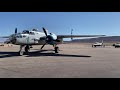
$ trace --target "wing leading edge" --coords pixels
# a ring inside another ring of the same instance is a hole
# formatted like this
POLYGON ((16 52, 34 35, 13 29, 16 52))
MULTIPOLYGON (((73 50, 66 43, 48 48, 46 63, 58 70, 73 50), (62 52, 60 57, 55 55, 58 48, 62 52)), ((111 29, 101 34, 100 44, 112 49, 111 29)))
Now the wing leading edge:
POLYGON ((11 36, 1 36, 0 38, 9 38, 11 36))
POLYGON ((58 38, 73 38, 86 37, 103 37, 107 35, 57 35, 58 38))

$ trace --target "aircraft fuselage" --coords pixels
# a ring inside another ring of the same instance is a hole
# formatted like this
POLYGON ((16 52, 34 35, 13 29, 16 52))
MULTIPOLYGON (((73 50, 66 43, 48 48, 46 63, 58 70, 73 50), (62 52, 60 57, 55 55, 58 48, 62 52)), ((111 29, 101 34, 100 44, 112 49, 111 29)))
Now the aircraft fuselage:
MULTIPOLYGON (((31 31, 29 33, 25 33, 17 34, 16 36, 16 40, 15 44, 18 45, 43 45, 44 44, 46 39, 46 36, 43 32, 31 31)), ((52 33, 51 39, 52 38, 53 39, 57 39, 57 36, 56 35, 52 33)), ((56 42, 52 41, 50 42, 48 43, 51 44, 52 44, 56 42)))

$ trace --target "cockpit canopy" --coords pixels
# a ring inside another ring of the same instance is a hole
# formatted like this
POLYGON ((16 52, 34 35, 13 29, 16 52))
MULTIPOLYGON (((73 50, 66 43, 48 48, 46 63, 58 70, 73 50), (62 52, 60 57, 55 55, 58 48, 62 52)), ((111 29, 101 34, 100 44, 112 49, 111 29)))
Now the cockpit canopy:
POLYGON ((24 34, 36 35, 35 34, 35 33, 31 31, 27 30, 25 30, 21 33, 24 34))
POLYGON ((29 30, 23 30, 23 32, 21 33, 25 34, 29 34, 29 30))

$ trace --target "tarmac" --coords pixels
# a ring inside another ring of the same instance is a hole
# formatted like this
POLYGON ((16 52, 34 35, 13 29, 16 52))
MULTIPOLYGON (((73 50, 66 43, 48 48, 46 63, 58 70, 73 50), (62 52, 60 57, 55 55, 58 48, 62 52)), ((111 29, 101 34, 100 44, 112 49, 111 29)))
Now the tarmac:
POLYGON ((101 47, 91 48, 93 47, 89 44, 79 44, 72 43, 68 44, 60 44, 59 46, 60 50, 58 54, 55 54, 53 48, 53 46, 47 45, 43 48, 42 52, 39 51, 41 46, 42 45, 37 46, 33 46, 33 47, 27 56, 27 54, 26 54, 22 56, 18 56, 19 46, 7 46, 9 47, 0 46, 0 78, 120 78, 120 48, 115 48, 111 46, 101 47))

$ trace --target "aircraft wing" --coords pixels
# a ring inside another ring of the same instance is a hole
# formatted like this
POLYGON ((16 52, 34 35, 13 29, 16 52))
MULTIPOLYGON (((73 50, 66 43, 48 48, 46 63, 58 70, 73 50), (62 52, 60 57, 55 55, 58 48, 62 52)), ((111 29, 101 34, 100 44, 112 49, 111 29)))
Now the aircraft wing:
POLYGON ((0 36, 0 38, 9 38, 11 36, 0 36))
POLYGON ((103 37, 107 35, 57 35, 57 38, 73 38, 86 37, 103 37))
POLYGON ((0 36, 0 38, 9 38, 14 36, 16 34, 12 34, 8 36, 0 36))

